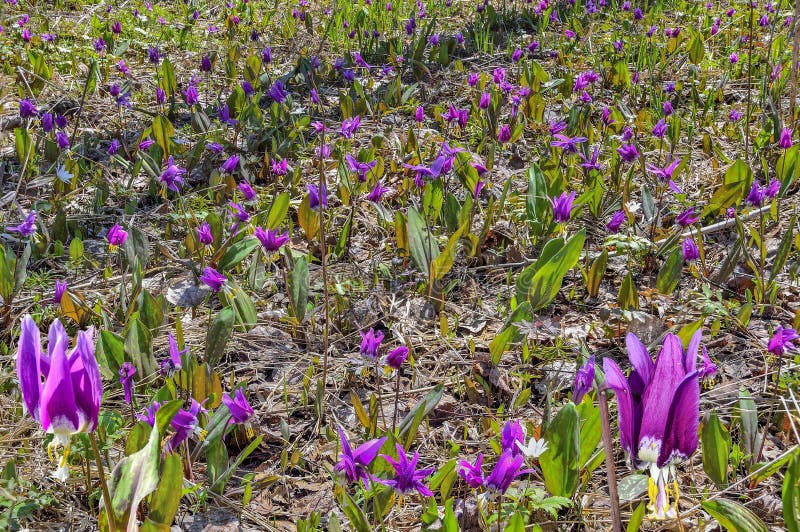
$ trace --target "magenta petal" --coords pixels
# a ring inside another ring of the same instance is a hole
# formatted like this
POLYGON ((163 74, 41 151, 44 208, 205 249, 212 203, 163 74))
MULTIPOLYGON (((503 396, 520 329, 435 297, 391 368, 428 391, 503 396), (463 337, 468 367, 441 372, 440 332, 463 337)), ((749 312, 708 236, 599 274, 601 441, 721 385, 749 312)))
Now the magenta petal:
POLYGON ((614 391, 617 397, 621 446, 631 454, 635 454, 634 447, 634 441, 636 436, 634 433, 635 422, 634 418, 635 414, 633 400, 628 382, 618 365, 611 358, 604 358, 603 363, 603 368, 606 379, 606 385, 614 391))
POLYGON ((80 424, 78 408, 75 402, 75 396, 72 379, 70 375, 69 361, 66 355, 66 338, 57 338, 55 345, 48 347, 51 354, 51 368, 43 387, 41 401, 41 422, 44 430, 51 433, 70 434, 78 431, 80 424))
POLYGON ((667 424, 665 428, 664 438, 658 459, 657 467, 662 467, 671 460, 687 458, 698 448, 699 395, 700 391, 699 382, 699 374, 696 370, 685 376, 678 386, 669 409, 667 424))
POLYGON ((387 439, 387 437, 384 437, 368 441, 359 446, 353 453, 354 461, 359 464, 365 466, 369 466, 375 458, 376 455, 387 439))
POLYGON ((40 420, 41 381, 39 363, 41 355, 40 335, 38 327, 30 315, 25 315, 22 320, 21 332, 18 344, 17 359, 17 370, 22 396, 27 410, 35 420, 40 420))
POLYGON ((644 387, 651 381, 654 368, 654 364, 646 348, 634 333, 628 333, 626 336, 626 345, 629 359, 637 375, 641 380, 644 387))
POLYGON ((689 374, 696 369, 698 356, 699 346, 702 339, 702 329, 698 329, 690 340, 688 347, 683 360, 685 371, 689 374))
POLYGON ((76 404, 79 412, 82 424, 79 428, 80 432, 94 431, 97 425, 103 391, 101 378, 97 362, 94 354, 93 329, 79 332, 76 341, 76 345, 70 357, 70 369, 76 404))
POLYGON ((662 441, 670 407, 678 385, 686 374, 683 365, 683 352, 680 340, 673 334, 668 334, 665 339, 661 351, 656 359, 655 368, 651 381, 642 398, 642 406, 643 416, 639 439, 640 443, 647 438, 654 442, 662 441))

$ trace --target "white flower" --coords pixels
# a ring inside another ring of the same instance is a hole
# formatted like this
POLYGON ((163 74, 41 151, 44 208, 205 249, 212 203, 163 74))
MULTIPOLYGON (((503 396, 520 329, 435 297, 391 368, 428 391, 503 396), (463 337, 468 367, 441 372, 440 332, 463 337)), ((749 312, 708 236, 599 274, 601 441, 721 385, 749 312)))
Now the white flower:
POLYGON ((527 458, 532 458, 536 459, 540 456, 547 450, 548 446, 547 442, 542 438, 537 440, 536 438, 532 437, 526 445, 519 441, 515 441, 518 447, 527 458))

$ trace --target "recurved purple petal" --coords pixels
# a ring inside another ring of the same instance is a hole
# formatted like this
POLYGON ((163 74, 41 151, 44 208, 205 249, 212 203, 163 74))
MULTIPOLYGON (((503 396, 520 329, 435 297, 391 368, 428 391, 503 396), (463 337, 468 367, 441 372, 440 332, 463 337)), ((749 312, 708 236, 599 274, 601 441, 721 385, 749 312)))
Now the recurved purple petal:
POLYGON ((697 364, 698 354, 700 343, 702 339, 702 329, 698 329, 690 340, 688 347, 683 360, 685 370, 687 374, 695 371, 697 364))
POLYGON ((629 332, 626 336, 626 345, 629 359, 634 369, 635 375, 631 374, 631 380, 636 382, 631 382, 631 387, 634 388, 634 393, 641 393, 651 380, 654 368, 654 364, 649 353, 644 345, 635 334, 629 332))
POLYGON ((40 420, 41 381, 39 363, 41 355, 40 335, 38 327, 30 315, 25 315, 22 320, 21 331, 18 343, 17 360, 17 370, 22 396, 27 410, 35 420, 40 420))
POLYGON ((360 445, 353 453, 354 461, 363 466, 369 466, 375 458, 377 454, 387 439, 385 436, 381 438, 368 441, 360 445))
POLYGON ((636 439, 635 428, 636 424, 634 418, 635 414, 633 400, 628 382, 618 365, 611 358, 604 358, 603 365, 606 381, 606 386, 614 390, 617 397, 620 435, 620 438, 622 447, 631 454, 636 454, 634 449, 636 439))
POLYGON ((76 345, 70 356, 70 372, 75 396, 75 402, 79 412, 81 424, 77 429, 81 432, 90 432, 96 430, 103 391, 101 377, 94 352, 93 329, 91 328, 85 331, 80 331, 77 336, 76 345))
POLYGON ((678 337, 672 334, 668 334, 656 361, 652 379, 642 398, 642 407, 643 415, 638 444, 638 456, 641 461, 655 462, 663 445, 664 432, 670 407, 678 386, 685 375, 682 346, 678 337))
POLYGON ((684 377, 678 386, 669 409, 667 424, 665 428, 664 439, 658 459, 657 467, 662 467, 669 461, 686 459, 698 448, 699 396, 700 391, 699 382, 699 374, 696 370, 684 377))
POLYGON ((66 338, 57 338, 54 346, 48 346, 51 356, 51 365, 49 373, 42 389, 41 404, 41 423, 44 430, 51 433, 68 435, 76 432, 81 424, 75 398, 73 383, 70 373, 69 361, 66 354, 66 338))

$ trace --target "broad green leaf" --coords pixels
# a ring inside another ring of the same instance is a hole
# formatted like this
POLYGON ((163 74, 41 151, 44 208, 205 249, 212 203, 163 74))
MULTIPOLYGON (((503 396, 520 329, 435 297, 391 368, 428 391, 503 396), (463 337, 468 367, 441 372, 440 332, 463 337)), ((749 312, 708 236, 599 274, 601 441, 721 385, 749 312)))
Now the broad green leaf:
POLYGON ((303 199, 298 210, 298 222, 303 229, 308 242, 311 242, 314 238, 319 230, 319 212, 311 208, 310 205, 308 196, 303 198, 303 199))
POLYGON ((157 425, 151 431, 147 445, 143 449, 121 459, 114 468, 109 479, 108 486, 111 498, 111 505, 114 516, 110 516, 119 524, 123 524, 129 531, 137 529, 137 509, 140 502, 157 488, 159 479, 160 435, 157 425))
POLYGON ((683 268, 683 257, 680 249, 674 249, 662 266, 658 273, 656 281, 656 286, 659 292, 666 295, 672 294, 680 281, 683 268))
POLYGON ((166 159, 171 155, 171 151, 172 137, 176 134, 173 125, 167 117, 163 115, 156 115, 153 120, 152 127, 153 140, 160 146, 163 153, 163 158, 166 159))
POLYGON ((795 145, 783 153, 778 159, 775 166, 777 178, 782 183, 780 194, 784 194, 788 187, 796 180, 800 177, 800 145, 795 145))
POLYGON ((429 231, 424 220, 418 211, 413 207, 409 207, 407 217, 407 230, 409 249, 410 254, 418 270, 426 275, 430 275, 432 261, 439 256, 439 250, 437 245, 433 236, 429 231))
POLYGON ((119 369, 125 361, 125 352, 124 341, 122 337, 110 331, 104 329, 100 333, 100 335, 95 352, 99 368, 104 377, 109 379, 118 377, 118 373, 119 369))
POLYGON ((151 334, 148 328, 137 318, 132 319, 125 338, 125 350, 128 357, 137 369, 137 373, 140 379, 146 378, 154 373, 158 368, 152 352, 151 334))
POLYGON ((722 423, 716 413, 711 413, 708 419, 704 424, 702 430, 702 458, 704 470, 711 480, 716 484, 718 488, 723 489, 727 486, 728 465, 731 447, 731 437, 729 431, 722 423))
POLYGON ((509 520, 507 525, 504 530, 504 532, 525 532, 525 520, 520 512, 516 512, 509 520))
POLYGON ((767 532, 768 530, 766 526, 755 514, 745 507, 738 503, 723 499, 715 499, 701 502, 703 509, 707 512, 723 526, 728 532, 767 532))
POLYGON ((749 392, 742 386, 739 391, 739 399, 737 411, 738 415, 740 432, 740 443, 749 457, 749 463, 753 463, 757 459, 757 455, 760 448, 761 436, 758 425, 758 412, 756 404, 749 392))
POLYGON ((632 513, 631 518, 626 528, 626 532, 638 532, 644 519, 646 508, 646 504, 643 502, 641 502, 632 513))
POLYGON ((424 419, 438 404, 442 397, 443 391, 443 384, 438 384, 405 416, 398 426, 398 439, 404 438, 407 433, 412 430, 416 431, 415 420, 417 416, 418 412, 422 412, 421 419, 424 419))
POLYGON ((604 249, 602 253, 593 261, 587 276, 587 292, 590 297, 597 297, 601 283, 607 269, 608 257, 608 252, 604 249))
POLYGON ((627 274, 621 283, 617 301, 620 308, 624 310, 639 310, 639 297, 638 292, 630 272, 627 274))
POLYGON ((173 452, 165 455, 162 461, 160 472, 160 479, 157 487, 150 500, 148 517, 153 523, 167 526, 171 525, 179 507, 182 493, 183 471, 183 464, 179 453, 173 452))
POLYGON ((526 195, 526 213, 533 234, 538 236, 543 233, 544 223, 550 211, 550 205, 548 199, 548 191, 545 177, 539 166, 534 163, 528 171, 528 187, 526 195))
POLYGON ((256 238, 251 236, 243 239, 235 243, 229 247, 218 264, 218 270, 223 271, 229 269, 239 264, 253 252, 260 244, 260 241, 256 238))
POLYGON ((586 467, 599 443, 602 436, 602 426, 600 416, 600 409, 589 398, 588 394, 581 403, 576 406, 580 422, 580 442, 579 463, 581 468, 586 467))
POLYGON ((236 315, 234 309, 230 307, 224 307, 215 318, 208 330, 206 344, 206 352, 205 357, 207 362, 212 366, 216 366, 224 353, 227 343, 231 336, 236 315))
POLYGON ((769 284, 773 283, 778 274, 780 273, 784 266, 792 249, 793 239, 793 231, 796 220, 796 215, 793 215, 791 218, 787 227, 782 229, 784 234, 770 271, 769 284))
POLYGON ((788 532, 796 532, 800 531, 800 451, 796 450, 792 453, 790 463, 785 475, 782 489, 783 515, 786 528, 788 532))
POLYGON ((275 198, 270 208, 266 223, 266 228, 275 229, 281 225, 285 219, 288 212, 290 201, 290 196, 288 192, 283 192, 275 198))
POLYGON ((295 261, 294 267, 289 276, 289 285, 292 308, 295 316, 299 322, 302 322, 305 316, 308 297, 308 277, 309 273, 307 259, 303 256, 295 261))
POLYGON ((221 493, 226 483, 245 459, 257 449, 263 439, 264 435, 259 435, 249 443, 247 447, 239 453, 239 454, 225 471, 217 477, 209 489, 217 493, 221 493))
POLYGON ((689 59, 695 65, 699 65, 704 56, 704 44, 702 36, 699 32, 693 32, 693 36, 689 41, 687 46, 689 59))
POLYGON ((627 502, 633 501, 643 494, 647 492, 649 479, 647 475, 639 473, 634 473, 622 478, 618 483, 618 492, 620 501, 627 502))
POLYGON ((452 234, 439 256, 435 258, 431 264, 431 280, 442 280, 452 267, 455 261, 456 249, 461 236, 467 226, 465 223, 456 232, 452 234))
POLYGON ((545 247, 542 255, 533 266, 534 273, 526 275, 526 270, 530 273, 529 267, 520 274, 517 283, 517 294, 520 301, 526 300, 530 302, 532 313, 545 308, 557 295, 566 273, 576 265, 580 256, 585 239, 585 229, 582 229, 571 238, 549 258, 545 256, 545 252, 548 248, 549 242, 545 247), (520 298, 520 294, 525 294, 526 298, 520 298))
POLYGON ((710 214, 724 210, 740 201, 747 192, 748 188, 752 182, 753 176, 753 170, 743 161, 738 158, 728 170, 724 177, 723 185, 715 191, 711 199, 702 214, 704 217, 710 214))
POLYGON ((497 365, 509 344, 518 341, 521 337, 519 330, 514 324, 524 320, 532 320, 532 314, 529 302, 522 302, 506 320, 501 331, 494 337, 489 346, 491 359, 493 365, 497 365))
POLYGON ((548 444, 548 448, 541 456, 539 460, 546 487, 550 493, 555 496, 572 497, 579 484, 579 467, 580 437, 578 412, 573 404, 568 403, 561 409, 553 420, 548 424, 544 437, 548 444))

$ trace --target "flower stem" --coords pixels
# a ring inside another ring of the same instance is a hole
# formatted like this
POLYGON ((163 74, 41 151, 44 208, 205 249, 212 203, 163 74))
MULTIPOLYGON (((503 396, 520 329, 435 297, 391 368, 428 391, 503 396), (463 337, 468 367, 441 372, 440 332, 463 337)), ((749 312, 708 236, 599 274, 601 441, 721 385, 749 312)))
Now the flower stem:
POLYGON ((611 516, 612 520, 611 529, 614 532, 621 532, 621 518, 614 461, 613 456, 613 445, 610 428, 609 415, 606 391, 602 390, 598 395, 601 415, 603 444, 605 449, 605 462, 607 470, 609 493, 611 505, 611 516))
POLYGON ((400 389, 401 379, 401 373, 402 369, 397 369, 396 372, 395 395, 394 400, 393 421, 392 428, 392 433, 395 432, 398 414, 399 393, 400 389))
POLYGON ((99 449, 94 432, 89 432, 88 434, 92 447, 98 472, 106 514, 106 519, 111 532, 116 532, 116 519, 112 509, 111 499, 106 480, 99 449))

